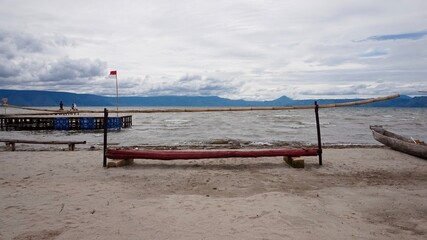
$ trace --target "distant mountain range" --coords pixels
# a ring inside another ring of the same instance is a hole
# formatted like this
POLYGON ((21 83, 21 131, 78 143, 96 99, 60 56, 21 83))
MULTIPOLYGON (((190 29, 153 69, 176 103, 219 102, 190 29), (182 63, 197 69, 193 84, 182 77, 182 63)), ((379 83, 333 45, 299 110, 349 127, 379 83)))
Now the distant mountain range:
MULTIPOLYGON (((168 106, 173 107, 180 106, 203 107, 230 107, 285 106, 312 105, 317 100, 319 104, 323 104, 338 103, 361 100, 362 99, 322 99, 299 100, 294 100, 285 96, 279 98, 271 101, 257 101, 235 100, 223 98, 215 96, 154 96, 150 97, 119 97, 119 106, 168 106)), ((8 104, 18 106, 59 106, 59 102, 62 101, 66 109, 74 102, 79 106, 115 106, 116 102, 116 98, 89 94, 78 94, 62 92, 23 90, 4 90, 0 89, 0 98, 8 98, 8 104)), ((367 107, 427 107, 427 96, 416 97, 402 96, 399 98, 386 101, 361 105, 367 107)))

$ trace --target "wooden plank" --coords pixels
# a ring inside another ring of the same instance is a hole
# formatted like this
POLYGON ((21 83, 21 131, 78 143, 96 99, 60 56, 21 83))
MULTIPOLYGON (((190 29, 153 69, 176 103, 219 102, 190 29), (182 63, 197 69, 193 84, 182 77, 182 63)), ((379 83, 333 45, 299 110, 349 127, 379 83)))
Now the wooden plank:
POLYGON ((86 141, 39 141, 29 140, 9 139, 0 139, 0 142, 5 142, 6 145, 8 149, 12 150, 10 151, 15 151, 16 148, 15 147, 16 143, 35 144, 68 144, 68 147, 70 151, 74 151, 75 149, 75 144, 86 144, 86 141))
POLYGON ((86 144, 86 141, 44 141, 28 140, 10 139, 0 139, 0 142, 18 143, 36 144, 86 144))

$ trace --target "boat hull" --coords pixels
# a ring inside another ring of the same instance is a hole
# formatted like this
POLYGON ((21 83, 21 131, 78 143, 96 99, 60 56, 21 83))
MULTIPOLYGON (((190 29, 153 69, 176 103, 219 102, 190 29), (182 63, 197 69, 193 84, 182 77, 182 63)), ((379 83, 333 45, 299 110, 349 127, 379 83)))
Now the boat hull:
POLYGON ((427 145, 423 144, 418 144, 414 142, 410 139, 391 132, 379 127, 371 127, 374 139, 393 149, 404 153, 422 158, 427 160, 427 145))

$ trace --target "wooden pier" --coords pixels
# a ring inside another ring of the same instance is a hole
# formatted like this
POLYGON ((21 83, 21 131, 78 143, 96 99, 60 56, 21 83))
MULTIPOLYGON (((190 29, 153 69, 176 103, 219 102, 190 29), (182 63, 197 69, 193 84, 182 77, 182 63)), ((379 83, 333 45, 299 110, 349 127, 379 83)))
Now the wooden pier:
MULTIPOLYGON (((46 117, 29 117, 19 116, 21 117, 13 116, 0 116, 0 131, 15 131, 26 130, 30 131, 37 130, 87 130, 104 129, 104 117, 78 116, 68 117, 70 116, 46 117)), ((132 126, 132 115, 127 115, 129 116, 108 117, 107 127, 110 129, 115 129, 128 128, 132 126)))

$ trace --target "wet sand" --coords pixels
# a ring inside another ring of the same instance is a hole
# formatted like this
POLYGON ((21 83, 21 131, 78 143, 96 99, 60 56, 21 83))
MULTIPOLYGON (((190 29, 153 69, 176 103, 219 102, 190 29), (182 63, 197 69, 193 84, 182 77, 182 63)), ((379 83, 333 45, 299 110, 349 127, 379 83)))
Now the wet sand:
POLYGON ((119 168, 102 169, 102 151, 32 151, 0 152, 0 239, 425 239, 427 232, 427 161, 385 148, 324 149, 324 165, 319 167, 317 157, 306 157, 304 170, 291 168, 279 157, 248 159, 216 159, 164 162, 149 160, 135 160, 135 165, 119 168))

